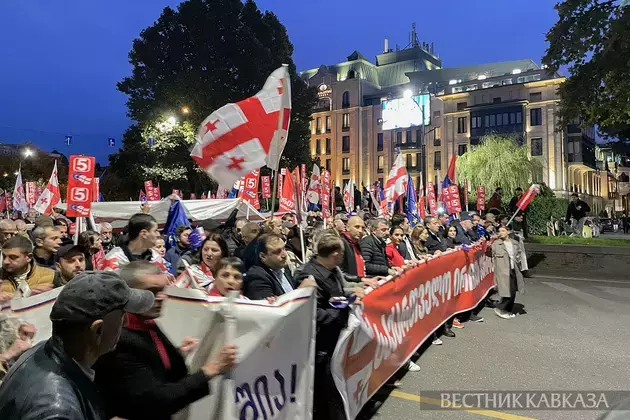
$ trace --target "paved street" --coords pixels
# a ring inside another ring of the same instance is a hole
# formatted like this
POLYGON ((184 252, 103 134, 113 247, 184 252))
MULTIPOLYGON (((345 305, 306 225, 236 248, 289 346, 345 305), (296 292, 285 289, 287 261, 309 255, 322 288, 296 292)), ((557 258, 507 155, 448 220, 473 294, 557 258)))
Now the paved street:
POLYGON ((375 402, 361 414, 361 420, 470 419, 496 418, 507 419, 596 419, 601 413, 590 411, 528 411, 471 413, 463 411, 419 411, 417 395, 426 390, 630 390, 630 368, 628 348, 630 344, 630 283, 583 281, 535 278, 526 280, 528 288, 526 294, 517 297, 517 302, 523 303, 527 313, 510 320, 499 319, 491 309, 484 309, 481 314, 485 319, 485 323, 477 324, 467 323, 465 329, 455 330, 457 337, 452 339, 444 338, 443 346, 430 346, 416 362, 422 368, 421 372, 404 374, 401 388, 386 390, 374 398, 375 402))

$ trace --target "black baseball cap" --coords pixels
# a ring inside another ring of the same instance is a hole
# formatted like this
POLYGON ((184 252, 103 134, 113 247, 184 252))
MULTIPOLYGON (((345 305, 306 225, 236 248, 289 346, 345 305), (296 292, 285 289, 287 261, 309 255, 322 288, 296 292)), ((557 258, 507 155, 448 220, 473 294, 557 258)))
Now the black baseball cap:
POLYGON ((465 220, 472 221, 473 219, 473 218, 471 214, 467 212, 463 212, 462 214, 461 212, 460 220, 463 221, 467 221, 465 220))
POLYGON ((67 256, 71 256, 78 253, 83 253, 87 257, 88 252, 86 248, 80 245, 76 245, 72 244, 67 244, 60 247, 55 254, 54 261, 55 263, 59 261, 59 259, 64 258, 67 256))
POLYGON ((101 272, 87 271, 81 273, 65 285, 54 303, 50 316, 50 321, 81 322, 90 322, 102 318, 106 315, 118 309, 135 314, 143 314, 151 308, 154 302, 154 296, 152 292, 145 290, 131 289, 119 275, 113 272, 101 272))

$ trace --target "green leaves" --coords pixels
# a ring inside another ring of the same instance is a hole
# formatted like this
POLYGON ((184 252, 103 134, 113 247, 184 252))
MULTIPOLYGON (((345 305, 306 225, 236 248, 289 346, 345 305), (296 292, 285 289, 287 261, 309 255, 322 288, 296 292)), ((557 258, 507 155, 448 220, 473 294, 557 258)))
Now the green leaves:
POLYGON ((519 187, 526 189, 532 182, 533 174, 541 170, 542 166, 538 160, 529 158, 527 147, 517 145, 515 137, 496 134, 492 134, 482 138, 482 143, 461 156, 457 160, 457 179, 467 179, 472 186, 485 186, 489 192, 498 187, 503 187, 507 194, 519 187))

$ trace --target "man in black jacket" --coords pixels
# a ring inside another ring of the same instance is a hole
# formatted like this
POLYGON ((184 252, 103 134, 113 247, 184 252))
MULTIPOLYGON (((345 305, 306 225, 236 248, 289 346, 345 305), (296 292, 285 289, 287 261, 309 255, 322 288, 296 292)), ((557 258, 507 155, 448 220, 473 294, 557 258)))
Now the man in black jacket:
POLYGON ((162 303, 165 297, 163 290, 168 285, 168 277, 158 267, 146 261, 139 260, 122 267, 121 276, 131 288, 151 291, 155 296, 155 303, 141 315, 130 315, 128 324, 122 331, 118 345, 114 351, 101 358, 95 367, 96 372, 95 381, 106 404, 109 418, 115 416, 131 420, 137 419, 168 420, 175 413, 210 393, 209 381, 214 377, 228 371, 233 366, 236 356, 236 347, 232 344, 225 344, 217 356, 209 357, 197 372, 189 374, 182 354, 191 351, 196 343, 191 339, 187 340, 177 349, 156 325, 155 320, 160 316, 162 303))
MULTIPOLYGON (((328 420, 345 419, 343 403, 335 385, 330 368, 330 361, 340 334, 346 326, 349 314, 349 307, 331 306, 331 298, 351 298, 348 294, 344 292, 344 275, 338 267, 343 261, 344 247, 340 238, 333 234, 325 234, 318 240, 316 257, 306 264, 297 276, 297 280, 305 280, 312 276, 317 284, 317 310, 316 315, 317 323, 313 419, 318 420, 328 420)), ((363 291, 359 286, 352 294, 359 298, 363 296, 363 291)))
POLYGON ((427 249, 430 254, 438 254, 444 251, 446 251, 447 247, 445 240, 440 233, 440 228, 441 226, 439 221, 436 217, 432 216, 427 216, 424 220, 425 226, 427 227, 429 235, 425 245, 427 249))
POLYGON ((313 285, 310 281, 303 285, 296 283, 292 277, 290 271, 287 267, 288 259, 284 240, 279 236, 272 233, 268 233, 260 236, 256 241, 256 252, 258 259, 257 263, 249 268, 244 278, 243 285, 243 294, 250 299, 255 300, 260 300, 290 292, 298 287, 309 287, 313 285))
POLYGON ((381 218, 370 219, 370 230, 371 234, 367 236, 360 241, 360 248, 365 264, 366 276, 380 276, 395 275, 397 270, 389 267, 388 261, 385 249, 386 247, 385 239, 389 233, 390 228, 386 220, 381 218))
POLYGON ((588 204, 580 199, 577 193, 573 193, 571 196, 571 201, 568 206, 565 221, 570 224, 572 218, 576 221, 572 225, 574 229, 574 233, 571 234, 571 237, 577 233, 581 237, 586 216, 591 210, 588 204))
POLYGON ((66 285, 57 298, 50 314, 52 325, 52 337, 28 351, 11 367, 0 388, 0 418, 28 420, 59 419, 106 420, 112 418, 105 413, 105 406, 93 381, 94 377, 93 364, 101 357, 115 348, 125 319, 125 312, 142 313, 153 305, 154 298, 150 291, 131 290, 117 274, 104 272, 84 272, 66 285))

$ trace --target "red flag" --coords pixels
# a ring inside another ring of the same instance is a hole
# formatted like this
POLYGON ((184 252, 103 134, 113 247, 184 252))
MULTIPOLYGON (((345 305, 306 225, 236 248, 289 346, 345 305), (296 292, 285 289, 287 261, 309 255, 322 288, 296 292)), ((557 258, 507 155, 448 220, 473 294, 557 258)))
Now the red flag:
POLYGON ((191 153, 192 157, 199 166, 221 185, 229 188, 242 176, 265 165, 277 171, 280 157, 287 139, 291 109, 290 80, 286 66, 275 69, 266 81, 262 89, 254 96, 236 103, 227 104, 209 115, 201 124, 198 130, 196 143, 191 153))
POLYGON ((324 169, 322 173, 321 198, 322 214, 325 219, 331 217, 330 203, 331 199, 330 176, 330 172, 324 169))
POLYGON ((99 177, 95 177, 93 178, 92 191, 92 201, 94 202, 98 202, 100 198, 100 179, 99 177))
POLYGON ((424 193, 424 187, 422 179, 422 173, 420 173, 420 179, 418 192, 417 203, 418 213, 421 219, 424 220, 426 216, 425 198, 424 193))
POLYGON ((385 198, 386 203, 394 203, 398 198, 398 197, 403 195, 407 192, 408 176, 407 171, 404 163, 402 154, 399 154, 396 159, 388 176, 385 186, 385 198))
MULTIPOLYGON (((456 178, 456 165, 457 155, 453 155, 451 158, 447 172, 447 177, 450 181, 451 185, 456 183, 455 176, 456 178)), ((448 185, 443 185, 443 188, 447 186, 448 185)))
POLYGON ((443 190, 444 201, 447 212, 449 215, 458 213, 462 212, 461 202, 460 198, 459 189, 458 185, 450 185, 449 187, 443 190))
POLYGON ((262 187, 262 197, 263 199, 267 199, 271 198, 271 183, 270 176, 263 176, 261 177, 262 187))
MULTIPOLYGON (((281 198, 282 197, 283 187, 283 180, 286 175, 287 170, 285 169, 287 168, 282 168, 280 171, 280 176, 278 177, 277 198, 281 198)), ((276 176, 278 176, 277 172, 276 171, 276 176)))
POLYGON ((92 198, 92 187, 95 165, 95 158, 88 156, 80 156, 72 155, 69 161, 69 178, 67 192, 67 210, 66 215, 69 217, 87 217, 90 213, 92 198))
POLYGON ((12 192, 8 191, 6 191, 5 194, 6 207, 8 211, 12 211, 13 210, 12 201, 12 192))
POLYGON ((0 195, 0 212, 4 212, 7 208, 7 203, 6 199, 5 194, 1 194, 3 195, 0 195))
POLYGON ((260 209, 260 203, 258 197, 258 188, 260 172, 258 169, 256 169, 244 177, 243 187, 242 194, 243 199, 251 204, 255 209, 260 209))
POLYGON ((29 181, 31 182, 25 182, 25 186, 26 200, 29 205, 29 207, 33 206, 36 202, 37 198, 36 193, 37 187, 36 182, 29 181))
POLYGON ((154 195, 154 188, 153 184, 151 180, 144 181, 144 185, 146 193, 146 199, 149 201, 155 201, 156 199, 154 195))
POLYGON ((485 186, 478 186, 477 189, 477 210, 482 213, 485 209, 486 194, 486 190, 485 186))
POLYGON ((436 197, 434 184, 431 182, 427 182, 427 198, 429 206, 430 214, 432 216, 436 216, 438 215, 437 206, 437 201, 436 197))
POLYGON ((161 200, 161 193, 159 183, 158 186, 154 188, 154 197, 156 201, 157 201, 161 200))
POLYGON ((527 191, 523 194, 516 204, 517 207, 523 212, 540 191, 540 187, 536 184, 531 185, 527 191))
POLYGON ((291 172, 284 177, 282 194, 280 200, 279 212, 290 212, 292 213, 296 211, 296 207, 295 190, 293 177, 291 172))

